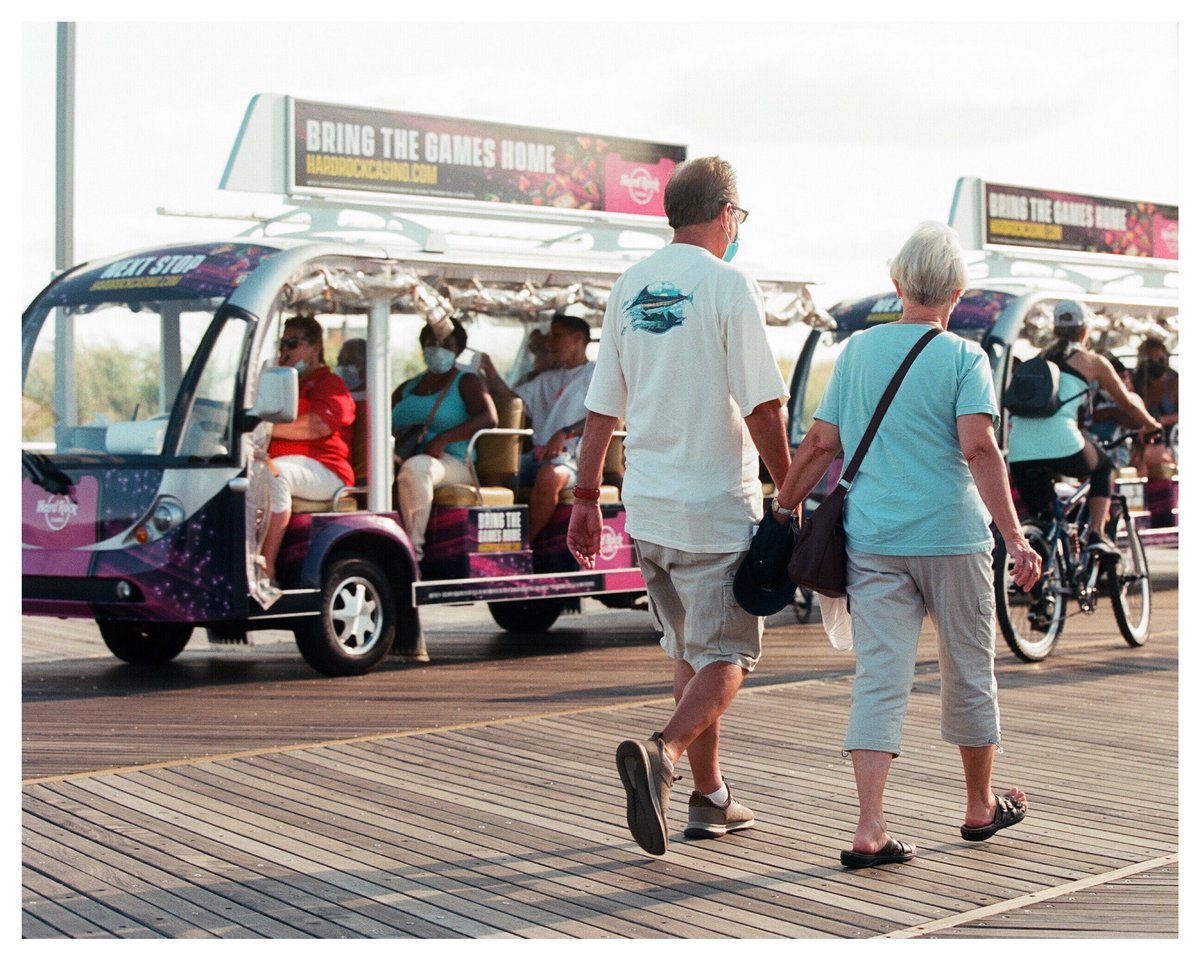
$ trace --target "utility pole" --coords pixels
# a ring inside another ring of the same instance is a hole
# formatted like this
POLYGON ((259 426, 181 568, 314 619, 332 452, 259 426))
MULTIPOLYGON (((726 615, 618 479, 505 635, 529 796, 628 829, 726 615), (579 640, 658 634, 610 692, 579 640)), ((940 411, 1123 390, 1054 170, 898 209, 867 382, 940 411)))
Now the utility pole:
POLYGON ((74 264, 74 151, 75 69, 75 23, 61 22, 57 24, 56 160, 56 232, 55 269, 60 273, 74 264))
MULTIPOLYGON (((57 26, 56 156, 56 213, 55 276, 74 265, 74 152, 75 70, 75 23, 59 22, 57 26)), ((74 318, 59 308, 56 317, 55 369, 55 406, 61 424, 72 425, 78 420, 78 397, 76 388, 74 318)))

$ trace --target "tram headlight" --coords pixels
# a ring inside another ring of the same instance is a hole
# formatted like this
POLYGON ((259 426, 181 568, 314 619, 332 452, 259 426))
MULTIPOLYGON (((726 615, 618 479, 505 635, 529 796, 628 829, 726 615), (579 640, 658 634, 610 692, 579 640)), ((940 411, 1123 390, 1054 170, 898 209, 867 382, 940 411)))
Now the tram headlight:
POLYGON ((154 502, 149 511, 133 528, 130 535, 131 539, 140 546, 160 538, 183 523, 186 516, 183 506, 174 496, 161 496, 154 502))
POLYGON ((151 522, 159 535, 165 534, 182 522, 185 515, 181 504, 172 497, 162 497, 151 514, 151 522))

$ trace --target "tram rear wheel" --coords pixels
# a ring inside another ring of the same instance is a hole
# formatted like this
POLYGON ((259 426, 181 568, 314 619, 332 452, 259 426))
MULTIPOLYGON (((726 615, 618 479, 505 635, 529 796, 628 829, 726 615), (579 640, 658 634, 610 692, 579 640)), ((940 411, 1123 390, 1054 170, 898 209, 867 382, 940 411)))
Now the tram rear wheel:
POLYGON ((549 629, 557 620, 563 609, 563 602, 558 599, 545 599, 516 601, 494 602, 488 603, 488 609, 496 623, 506 631, 514 633, 540 633, 549 629))

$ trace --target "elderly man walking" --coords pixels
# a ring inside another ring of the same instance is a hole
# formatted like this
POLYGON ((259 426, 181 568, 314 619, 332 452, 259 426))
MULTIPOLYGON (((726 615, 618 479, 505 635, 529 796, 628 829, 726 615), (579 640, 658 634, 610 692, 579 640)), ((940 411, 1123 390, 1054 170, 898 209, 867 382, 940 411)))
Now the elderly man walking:
POLYGON ((676 763, 686 750, 694 783, 685 837, 712 838, 755 825, 752 811, 732 798, 719 765, 720 720, 760 656, 764 621, 742 609, 733 597, 732 582, 762 512, 759 455, 776 484, 782 483, 790 464, 783 407, 787 391, 767 339, 761 293, 752 277, 730 264, 747 212, 740 207, 735 175, 727 161, 707 156, 677 167, 664 192, 664 207, 674 233, 672 242, 625 272, 615 284, 607 305, 596 368, 586 400, 588 413, 580 449, 568 545, 583 567, 592 568, 603 526, 598 500, 603 457, 618 418, 626 419, 626 471, 622 495, 653 612, 662 630, 662 647, 674 661, 675 709, 662 731, 645 740, 626 740, 617 747, 617 765, 627 796, 627 820, 635 841, 650 854, 662 855, 668 847, 668 807, 676 763))

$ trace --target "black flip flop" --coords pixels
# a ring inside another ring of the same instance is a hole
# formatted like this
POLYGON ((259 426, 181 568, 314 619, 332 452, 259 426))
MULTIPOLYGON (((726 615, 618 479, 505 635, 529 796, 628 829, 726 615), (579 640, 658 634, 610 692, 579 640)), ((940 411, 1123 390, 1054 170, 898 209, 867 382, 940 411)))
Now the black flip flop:
POLYGON ((907 843, 890 838, 886 844, 875 853, 865 853, 852 850, 842 851, 840 857, 842 865, 851 869, 857 869, 895 863, 907 862, 915 857, 915 847, 907 843))
POLYGON ((964 840, 975 842, 987 840, 997 832, 1020 822, 1025 818, 1028 806, 1025 801, 1017 801, 1009 795, 1002 797, 996 794, 997 806, 992 823, 984 826, 973 827, 963 824, 960 828, 961 835, 964 840))

